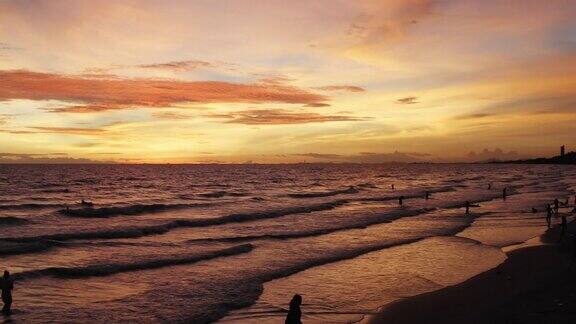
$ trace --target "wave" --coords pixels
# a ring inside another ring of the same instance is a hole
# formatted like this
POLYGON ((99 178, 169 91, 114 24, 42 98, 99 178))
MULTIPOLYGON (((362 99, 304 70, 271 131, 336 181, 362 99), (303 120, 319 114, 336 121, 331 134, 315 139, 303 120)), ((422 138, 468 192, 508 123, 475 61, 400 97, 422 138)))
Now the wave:
POLYGON ((244 193, 233 192, 223 191, 213 191, 215 192, 202 193, 197 195, 199 196, 207 198, 221 198, 226 196, 235 197, 240 197, 248 195, 244 193))
POLYGON ((63 204, 45 204, 29 203, 25 203, 23 204, 14 204, 0 205, 0 210, 14 210, 35 209, 42 209, 55 208, 59 208, 63 207, 63 204))
POLYGON ((402 194, 388 195, 382 196, 364 197, 355 199, 355 201, 386 201, 395 200, 402 196, 406 199, 422 198, 427 190, 431 194, 435 193, 452 192, 457 190, 452 186, 444 186, 446 187, 433 188, 410 194, 400 195, 402 194))
POLYGON ((32 253, 45 251, 51 248, 52 246, 51 244, 44 242, 12 242, 5 240, 0 240, 0 255, 12 255, 32 253))
POLYGON ((125 272, 158 268, 176 265, 189 264, 212 259, 222 257, 237 255, 250 252, 254 247, 250 244, 244 244, 220 250, 196 254, 166 258, 146 260, 130 263, 116 263, 92 265, 77 267, 54 267, 20 273, 14 276, 18 279, 27 279, 44 276, 50 276, 60 278, 77 278, 101 276, 105 276, 125 272))
POLYGON ((373 183, 369 182, 365 182, 367 183, 361 183, 355 186, 362 188, 365 188, 376 189, 379 187, 373 183))
POLYGON ((357 248, 326 255, 322 257, 293 264, 286 268, 271 272, 262 274, 244 282, 245 286, 237 288, 242 292, 236 292, 237 295, 243 296, 243 298, 234 303, 230 302, 220 306, 216 313, 196 315, 188 320, 192 322, 214 322, 222 318, 232 310, 247 307, 253 305, 262 293, 264 289, 264 283, 289 276, 306 270, 312 268, 332 263, 355 258, 365 254, 404 245, 416 243, 436 236, 452 236, 462 230, 469 225, 463 225, 447 230, 443 233, 415 238, 403 239, 392 242, 385 242, 357 248))
POLYGON ((293 214, 308 213, 319 211, 332 209, 347 203, 349 201, 343 200, 339 200, 333 202, 287 208, 260 212, 232 214, 216 218, 207 218, 187 220, 175 220, 164 224, 96 231, 59 233, 36 236, 12 237, 3 238, 2 241, 17 242, 29 242, 44 241, 49 244, 72 240, 96 239, 132 238, 162 234, 176 228, 187 227, 204 227, 235 222, 245 222, 259 219, 274 218, 293 214))
POLYGON ((307 231, 281 233, 273 234, 252 235, 212 238, 193 239, 186 241, 189 243, 232 242, 236 242, 258 240, 282 240, 307 237, 319 236, 341 231, 366 228, 372 225, 388 223, 403 217, 407 217, 419 215, 435 210, 434 208, 426 209, 406 210, 393 214, 389 213, 381 215, 375 218, 367 219, 361 222, 338 227, 325 228, 307 231))
POLYGON ((47 193, 69 193, 71 192, 70 189, 66 188, 62 189, 44 189, 40 190, 40 192, 47 193))
POLYGON ((63 209, 59 210, 60 213, 70 217, 93 218, 107 218, 122 215, 138 215, 148 213, 160 212, 170 210, 191 208, 198 207, 205 207, 211 205, 206 203, 199 203, 197 204, 137 204, 119 207, 109 207, 93 208, 93 207, 73 209, 63 209))
POLYGON ((28 220, 16 217, 8 216, 6 217, 0 217, 0 225, 19 225, 24 224, 29 222, 28 220))
POLYGON ((298 193, 288 194, 289 197, 296 198, 307 198, 326 197, 333 196, 341 194, 352 194, 359 193, 358 189, 352 186, 350 188, 344 189, 331 191, 319 192, 314 192, 298 193))

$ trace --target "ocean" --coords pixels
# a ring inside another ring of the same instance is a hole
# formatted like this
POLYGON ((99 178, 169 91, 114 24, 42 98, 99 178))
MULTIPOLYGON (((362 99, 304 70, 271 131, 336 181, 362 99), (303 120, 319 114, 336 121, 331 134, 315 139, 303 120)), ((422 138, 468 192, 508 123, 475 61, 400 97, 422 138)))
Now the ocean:
POLYGON ((544 206, 555 198, 572 200, 576 189, 575 166, 484 164, 405 164, 375 165, 347 164, 245 165, 0 165, 0 270, 7 269, 16 277, 12 317, 0 321, 77 323, 160 322, 282 323, 289 301, 296 292, 303 296, 304 323, 355 323, 389 302, 456 284, 494 267, 506 260, 504 249, 540 236, 546 229, 544 206), (467 215, 463 207, 466 201, 476 205, 467 215), (501 198, 504 187, 508 198, 501 198), (81 199, 93 204, 80 204, 81 199))

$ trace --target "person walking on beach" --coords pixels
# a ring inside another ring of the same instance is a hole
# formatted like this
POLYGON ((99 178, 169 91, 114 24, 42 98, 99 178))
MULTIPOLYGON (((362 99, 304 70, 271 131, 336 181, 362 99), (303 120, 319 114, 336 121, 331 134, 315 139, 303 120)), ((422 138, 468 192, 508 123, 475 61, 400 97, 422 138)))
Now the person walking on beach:
POLYGON ((558 215, 559 209, 559 200, 556 198, 554 201, 554 211, 556 215, 558 215))
POLYGON ((567 219, 565 214, 562 214, 561 219, 561 231, 560 236, 561 240, 563 240, 566 234, 567 230, 567 219))
POLYGON ((4 305, 1 312, 5 315, 10 315, 11 313, 12 296, 13 284, 12 278, 10 277, 10 273, 6 270, 4 273, 3 277, 0 282, 1 293, 1 297, 4 305))
POLYGON ((296 295, 295 294, 290 302, 289 309, 289 310, 285 320, 285 324, 302 324, 301 319, 302 313, 300 307, 302 303, 302 299, 301 295, 297 294, 296 295))
POLYGON ((546 220, 548 228, 549 230, 551 226, 552 211, 552 209, 549 203, 546 207, 546 220))

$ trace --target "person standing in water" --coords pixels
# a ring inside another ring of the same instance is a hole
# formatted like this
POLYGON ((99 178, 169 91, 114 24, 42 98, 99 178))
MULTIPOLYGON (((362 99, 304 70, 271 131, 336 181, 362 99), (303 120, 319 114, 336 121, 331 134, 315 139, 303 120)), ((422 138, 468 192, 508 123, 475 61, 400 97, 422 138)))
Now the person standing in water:
POLYGON ((391 184, 391 189, 394 190, 395 190, 395 185, 393 184, 391 184))
POLYGON ((557 216, 559 212, 559 200, 556 198, 554 201, 554 211, 557 216))
POLYGON ((504 187, 502 192, 502 196, 503 200, 506 200, 507 194, 507 189, 508 188, 504 187))
POLYGON ((470 207, 471 206, 470 201, 466 201, 465 203, 465 207, 466 209, 465 214, 467 214, 468 216, 470 207))
POLYGON ((404 196, 399 196, 398 201, 399 199, 399 205, 402 206, 403 204, 404 196))
POLYGON ((549 203, 546 207, 546 220, 548 228, 549 230, 551 226, 552 211, 552 209, 549 203))
POLYGON ((13 284, 12 278, 10 277, 10 273, 6 270, 0 283, 1 293, 1 297, 4 305, 1 312, 5 315, 10 315, 11 313, 12 296, 13 284))
POLYGON ((488 190, 492 189, 491 188, 491 183, 489 183, 488 186, 488 190))
POLYGON ((289 309, 289 310, 285 320, 285 324, 302 324, 301 319, 302 313, 300 307, 302 303, 302 299, 301 295, 295 294, 290 302, 289 309))
POLYGON ((427 191, 425 193, 425 200, 428 200, 430 197, 430 193, 431 192, 427 191))

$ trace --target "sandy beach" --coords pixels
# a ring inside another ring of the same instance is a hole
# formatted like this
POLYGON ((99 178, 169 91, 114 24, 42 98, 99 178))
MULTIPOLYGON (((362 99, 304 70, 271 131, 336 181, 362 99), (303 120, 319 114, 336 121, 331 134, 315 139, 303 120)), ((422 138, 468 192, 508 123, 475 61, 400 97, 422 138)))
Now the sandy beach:
MULTIPOLYGON (((366 322, 372 324, 389 323, 574 323, 576 319, 576 294, 574 290, 576 282, 576 269, 569 269, 572 252, 572 241, 562 247, 559 243, 559 228, 554 228, 541 237, 541 244, 515 249, 507 253, 509 258, 498 267, 474 277, 460 284, 395 302, 383 308, 380 313, 369 318, 366 322)), ((569 232, 574 233, 576 226, 571 222, 569 232)))

